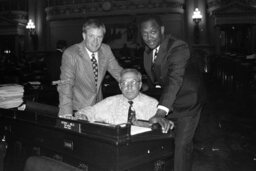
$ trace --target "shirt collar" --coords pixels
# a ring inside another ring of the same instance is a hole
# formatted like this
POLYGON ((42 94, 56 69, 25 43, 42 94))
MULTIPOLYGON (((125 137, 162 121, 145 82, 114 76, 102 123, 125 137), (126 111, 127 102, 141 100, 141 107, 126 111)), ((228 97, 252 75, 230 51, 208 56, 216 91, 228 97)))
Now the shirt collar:
POLYGON ((160 45, 158 46, 154 49, 153 48, 152 58, 152 62, 154 62, 156 57, 155 53, 156 55, 156 50, 158 54, 159 53, 160 45))
POLYGON ((156 49, 158 53, 159 52, 160 46, 161 45, 157 46, 154 50, 155 53, 156 49))
POLYGON ((122 96, 124 101, 127 102, 128 105, 128 101, 133 101, 134 102, 138 101, 141 95, 141 93, 140 93, 136 96, 138 97, 136 97, 132 100, 128 100, 126 97, 122 96))
POLYGON ((92 56, 92 53, 96 54, 95 55, 96 60, 98 61, 98 52, 92 52, 85 47, 86 50, 91 60, 92 56))

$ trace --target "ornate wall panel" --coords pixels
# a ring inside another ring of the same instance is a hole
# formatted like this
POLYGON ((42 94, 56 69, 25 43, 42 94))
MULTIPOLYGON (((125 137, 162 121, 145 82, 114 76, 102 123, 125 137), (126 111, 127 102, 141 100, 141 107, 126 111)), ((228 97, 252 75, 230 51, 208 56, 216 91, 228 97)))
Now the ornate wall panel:
POLYGON ((217 50, 218 52, 225 51, 230 51, 239 53, 248 54, 253 52, 255 48, 255 43, 256 39, 255 35, 256 17, 256 0, 214 0, 208 0, 208 10, 210 18, 213 21, 212 26, 218 26, 211 28, 215 29, 217 39, 216 40, 216 44, 218 45, 217 50))
POLYGON ((184 0, 114 0, 110 1, 94 0, 90 1, 80 0, 49 0, 48 3, 48 7, 46 8, 47 20, 55 20, 71 18, 83 18, 89 16, 100 16, 127 15, 132 15, 150 13, 180 13, 180 14, 184 13, 184 0))
POLYGON ((49 0, 46 9, 46 20, 48 21, 49 31, 50 46, 54 48, 56 40, 62 39, 67 40, 69 45, 76 43, 82 40, 81 29, 85 17, 100 17, 105 24, 107 29, 107 33, 104 37, 104 41, 109 44, 113 48, 122 48, 125 44, 131 48, 135 48, 138 42, 139 44, 141 40, 139 36, 138 23, 141 17, 145 14, 157 13, 161 17, 166 26, 166 32, 170 32, 176 36, 184 39, 184 16, 185 0, 113 0, 109 1, 105 0, 92 0, 88 1, 82 0, 49 0))
POLYGON ((253 7, 256 7, 256 0, 207 0, 207 4, 209 13, 211 13, 215 10, 224 6, 226 6, 232 3, 238 3, 253 7))
POLYGON ((0 34, 3 35, 9 34, 10 35, 23 35, 25 31, 25 27, 27 22, 27 12, 23 11, 2 11, 4 12, 0 12, 1 17, 0 18, 0 34))
POLYGON ((211 12, 212 16, 213 17, 215 21, 215 25, 230 24, 256 24, 256 7, 243 3, 239 2, 234 2, 227 4, 223 5, 217 9, 211 12))

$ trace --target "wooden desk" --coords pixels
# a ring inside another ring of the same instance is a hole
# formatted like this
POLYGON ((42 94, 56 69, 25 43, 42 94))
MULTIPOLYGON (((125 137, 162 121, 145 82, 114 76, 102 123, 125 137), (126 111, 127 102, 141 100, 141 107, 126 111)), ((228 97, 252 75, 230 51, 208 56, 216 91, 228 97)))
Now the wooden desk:
POLYGON ((45 115, 34 111, 0 110, 1 115, 0 122, 3 127, 7 140, 9 146, 7 150, 5 170, 11 170, 15 161, 20 162, 20 167, 24 167, 24 162, 26 158, 32 155, 42 155, 57 159, 88 171, 119 171, 123 170, 140 171, 145 170, 149 171, 168 170, 172 169, 172 162, 174 146, 172 134, 163 134, 158 131, 152 131, 131 136, 129 125, 108 126, 99 124, 95 124, 82 121, 75 121, 57 118, 56 116, 45 115), (16 155, 18 158, 14 158, 16 155))

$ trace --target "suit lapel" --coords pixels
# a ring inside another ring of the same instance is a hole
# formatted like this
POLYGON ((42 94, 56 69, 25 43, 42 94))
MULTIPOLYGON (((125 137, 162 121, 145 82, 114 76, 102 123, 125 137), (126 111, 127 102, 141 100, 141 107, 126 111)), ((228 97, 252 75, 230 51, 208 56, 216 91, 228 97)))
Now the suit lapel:
POLYGON ((162 65, 165 65, 168 59, 164 59, 169 57, 165 54, 168 54, 168 52, 167 52, 173 44, 174 40, 175 39, 170 38, 170 36, 166 36, 162 43, 161 42, 160 47, 154 66, 155 64, 155 72, 156 76, 161 77, 162 72, 163 72, 162 70, 167 68, 162 65))
POLYGON ((163 59, 165 56, 166 53, 167 55, 167 49, 168 51, 167 46, 167 42, 168 42, 166 38, 160 45, 159 51, 158 52, 157 57, 155 61, 155 65, 161 65, 161 63, 163 59))
POLYGON ((98 88, 99 88, 101 80, 103 80, 104 74, 105 76, 104 72, 107 59, 107 58, 104 57, 104 53, 102 52, 101 47, 98 52, 98 84, 97 82, 98 88))
POLYGON ((95 88, 95 82, 93 70, 91 60, 88 53, 87 52, 85 46, 83 42, 82 41, 79 45, 79 54, 81 58, 82 58, 84 62, 83 65, 85 65, 84 67, 84 71, 85 73, 83 74, 87 74, 89 78, 89 80, 84 80, 86 83, 86 81, 89 82, 92 88, 95 88))
POLYGON ((151 68, 152 66, 152 57, 153 51, 147 47, 146 48, 144 58, 144 63, 145 69, 148 75, 153 82, 154 80, 154 79, 151 68))

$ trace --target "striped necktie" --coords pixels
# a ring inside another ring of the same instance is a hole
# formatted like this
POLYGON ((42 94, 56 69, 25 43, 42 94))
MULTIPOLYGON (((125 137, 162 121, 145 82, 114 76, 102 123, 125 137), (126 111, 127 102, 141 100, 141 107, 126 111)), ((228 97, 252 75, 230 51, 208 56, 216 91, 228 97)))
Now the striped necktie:
POLYGON ((132 124, 135 119, 135 112, 133 108, 133 101, 128 101, 128 102, 130 105, 128 111, 128 118, 127 122, 131 124, 132 124))
POLYGON ((153 58, 153 62, 154 64, 157 57, 158 51, 156 48, 154 54, 153 58))
POLYGON ((98 74, 98 66, 97 61, 95 57, 95 55, 93 52, 91 57, 93 58, 91 58, 93 71, 95 80, 96 87, 97 86, 98 74))
POLYGON ((157 57, 158 53, 158 49, 156 48, 154 51, 152 63, 151 68, 152 75, 154 80, 157 78, 155 72, 155 61, 157 57))

